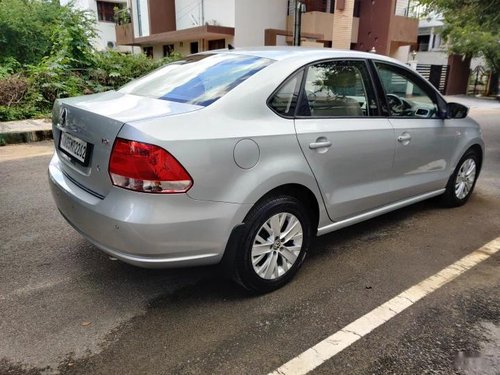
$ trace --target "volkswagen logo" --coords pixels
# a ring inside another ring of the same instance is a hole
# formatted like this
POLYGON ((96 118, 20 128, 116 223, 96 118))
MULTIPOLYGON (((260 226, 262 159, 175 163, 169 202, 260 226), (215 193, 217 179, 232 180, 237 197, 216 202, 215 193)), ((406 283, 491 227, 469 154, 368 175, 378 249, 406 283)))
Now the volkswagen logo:
POLYGON ((66 126, 67 118, 67 110, 68 109, 64 108, 60 111, 60 124, 59 122, 60 127, 62 127, 66 126))

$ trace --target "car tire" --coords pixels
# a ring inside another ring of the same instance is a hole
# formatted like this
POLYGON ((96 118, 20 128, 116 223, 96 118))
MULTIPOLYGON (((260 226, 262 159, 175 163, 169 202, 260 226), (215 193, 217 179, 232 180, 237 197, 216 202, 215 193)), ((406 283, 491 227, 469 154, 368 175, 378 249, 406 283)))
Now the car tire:
POLYGON ((312 237, 312 231, 311 214, 307 209, 296 197, 282 195, 266 199, 256 204, 244 220, 246 228, 235 256, 234 272, 233 276, 234 280, 250 292, 256 294, 268 293, 281 287, 290 281, 295 275, 305 259, 312 237))
POLYGON ((479 174, 480 160, 476 152, 469 150, 463 156, 458 163, 446 186, 446 190, 441 199, 442 204, 447 207, 458 207, 463 205, 467 202, 471 195, 475 186, 479 174))

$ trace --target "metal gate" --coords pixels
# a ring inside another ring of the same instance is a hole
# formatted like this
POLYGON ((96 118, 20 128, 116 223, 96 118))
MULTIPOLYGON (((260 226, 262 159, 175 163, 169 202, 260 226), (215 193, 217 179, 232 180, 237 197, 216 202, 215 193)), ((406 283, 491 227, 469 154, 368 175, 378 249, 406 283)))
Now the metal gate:
POLYGON ((448 79, 448 75, 449 65, 439 65, 421 64, 417 64, 416 70, 443 94, 445 93, 448 79))

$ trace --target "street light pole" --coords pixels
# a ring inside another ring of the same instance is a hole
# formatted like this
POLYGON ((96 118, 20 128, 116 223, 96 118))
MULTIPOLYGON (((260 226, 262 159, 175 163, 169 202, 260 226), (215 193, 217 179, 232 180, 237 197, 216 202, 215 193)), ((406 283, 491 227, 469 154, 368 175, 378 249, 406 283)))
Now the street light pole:
POLYGON ((293 41, 293 45, 296 46, 300 46, 301 42, 301 21, 303 6, 302 2, 299 0, 293 0, 295 1, 294 8, 295 9, 294 14, 294 26, 293 41))

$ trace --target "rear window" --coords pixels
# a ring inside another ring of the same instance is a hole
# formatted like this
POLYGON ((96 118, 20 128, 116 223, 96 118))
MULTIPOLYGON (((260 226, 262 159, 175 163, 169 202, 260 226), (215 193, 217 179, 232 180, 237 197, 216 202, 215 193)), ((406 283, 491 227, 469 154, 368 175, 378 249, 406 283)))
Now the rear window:
POLYGON ((233 54, 207 54, 191 56, 183 60, 170 64, 151 73, 122 87, 119 92, 184 103, 206 106, 216 101, 238 85, 273 62, 274 60, 259 57, 233 54))

